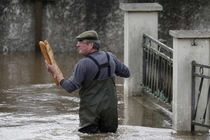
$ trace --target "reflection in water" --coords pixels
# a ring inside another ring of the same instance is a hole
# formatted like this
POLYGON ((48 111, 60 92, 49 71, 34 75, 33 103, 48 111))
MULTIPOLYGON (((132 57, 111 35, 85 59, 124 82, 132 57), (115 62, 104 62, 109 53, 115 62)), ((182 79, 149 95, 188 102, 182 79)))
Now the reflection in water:
MULTIPOLYGON (((117 133, 90 135, 78 133, 79 120, 78 116, 79 102, 78 91, 69 94, 60 87, 54 84, 51 76, 47 71, 44 63, 44 59, 41 54, 37 54, 30 52, 13 52, 15 53, 3 54, 0 55, 0 65, 1 69, 0 78, 1 76, 0 85, 0 135, 1 139, 34 139, 57 139, 116 139, 135 139, 144 138, 159 139, 172 137, 171 132, 174 132, 170 129, 155 129, 150 127, 161 128, 170 128, 171 124, 160 114, 156 113, 142 105, 133 98, 124 98, 123 93, 123 79, 118 77, 116 79, 118 97, 119 121, 119 128, 117 133)), ((75 53, 63 53, 54 55, 65 77, 68 78, 71 74, 74 66, 82 57, 75 53)), ((122 60, 123 55, 116 55, 122 60)), ((148 102, 144 101, 144 104, 151 106, 148 102)), ((175 135, 174 138, 179 136, 175 135)))

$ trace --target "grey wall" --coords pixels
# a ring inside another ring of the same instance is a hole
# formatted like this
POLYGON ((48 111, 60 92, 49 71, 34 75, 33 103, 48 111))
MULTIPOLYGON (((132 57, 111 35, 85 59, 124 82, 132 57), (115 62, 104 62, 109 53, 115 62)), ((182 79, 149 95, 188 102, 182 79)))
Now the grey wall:
POLYGON ((30 51, 34 49, 34 38, 35 33, 34 32, 35 24, 34 19, 35 15, 34 8, 34 2, 20 2, 17 0, 1 0, 0 3, 0 50, 6 50, 7 48, 12 51, 15 50, 26 51, 30 51))
MULTIPOLYGON (((97 31, 101 39, 101 49, 111 51, 115 53, 122 53, 124 44, 124 30, 123 26, 124 18, 123 12, 119 7, 119 3, 124 2, 142 3, 147 2, 156 2, 162 5, 164 10, 159 13, 159 38, 165 40, 166 45, 172 46, 172 37, 168 34, 169 30, 192 29, 206 29, 210 28, 210 15, 207 13, 210 13, 210 0, 193 0, 192 2, 187 0, 117 0, 84 0, 56 0, 52 2, 43 1, 43 19, 42 30, 43 28, 42 36, 43 40, 46 39, 50 42, 54 49, 54 51, 76 51, 76 42, 75 37, 80 33, 86 30, 93 29, 97 31)), ((35 0, 0 0, 0 51, 4 50, 15 51, 34 51, 35 43, 35 0)))

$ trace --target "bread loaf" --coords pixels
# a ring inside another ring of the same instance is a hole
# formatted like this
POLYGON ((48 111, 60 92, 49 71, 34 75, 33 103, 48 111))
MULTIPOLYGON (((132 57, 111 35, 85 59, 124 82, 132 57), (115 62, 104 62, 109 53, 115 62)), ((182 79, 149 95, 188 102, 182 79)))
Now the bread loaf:
MULTIPOLYGON (((44 57, 47 62, 47 63, 51 64, 55 63, 57 69, 60 75, 61 73, 62 77, 63 75, 60 69, 57 64, 57 63, 54 58, 54 54, 52 48, 50 44, 47 40, 43 41, 45 42, 41 41, 39 43, 41 50, 42 53, 44 57)), ((58 83, 57 78, 54 78, 54 76, 52 73, 52 77, 54 81, 54 82, 58 87, 59 83, 59 81, 58 83)))

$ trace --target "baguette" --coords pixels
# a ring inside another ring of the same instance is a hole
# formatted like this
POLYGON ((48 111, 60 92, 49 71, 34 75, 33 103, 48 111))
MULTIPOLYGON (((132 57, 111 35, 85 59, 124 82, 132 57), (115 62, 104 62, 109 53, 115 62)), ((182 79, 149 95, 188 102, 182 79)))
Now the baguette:
MULTIPOLYGON (((55 64, 55 65, 60 75, 61 73, 62 77, 63 75, 60 69, 57 64, 57 63, 54 58, 54 54, 52 48, 50 44, 46 39, 44 42, 42 41, 39 42, 39 45, 42 53, 44 57, 47 62, 48 63, 52 65, 54 62, 55 64)), ((53 73, 52 76, 54 82, 58 87, 59 83, 60 82, 58 82, 56 77, 55 79, 53 73)))

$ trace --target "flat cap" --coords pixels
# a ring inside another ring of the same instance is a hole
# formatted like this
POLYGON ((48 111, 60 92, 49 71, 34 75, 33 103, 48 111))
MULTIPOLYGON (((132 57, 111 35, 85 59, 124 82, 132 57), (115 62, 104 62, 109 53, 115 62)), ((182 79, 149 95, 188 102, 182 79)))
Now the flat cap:
POLYGON ((90 31, 86 31, 77 36, 76 39, 79 40, 87 39, 94 40, 99 40, 99 37, 96 31, 92 30, 88 30, 90 31))

